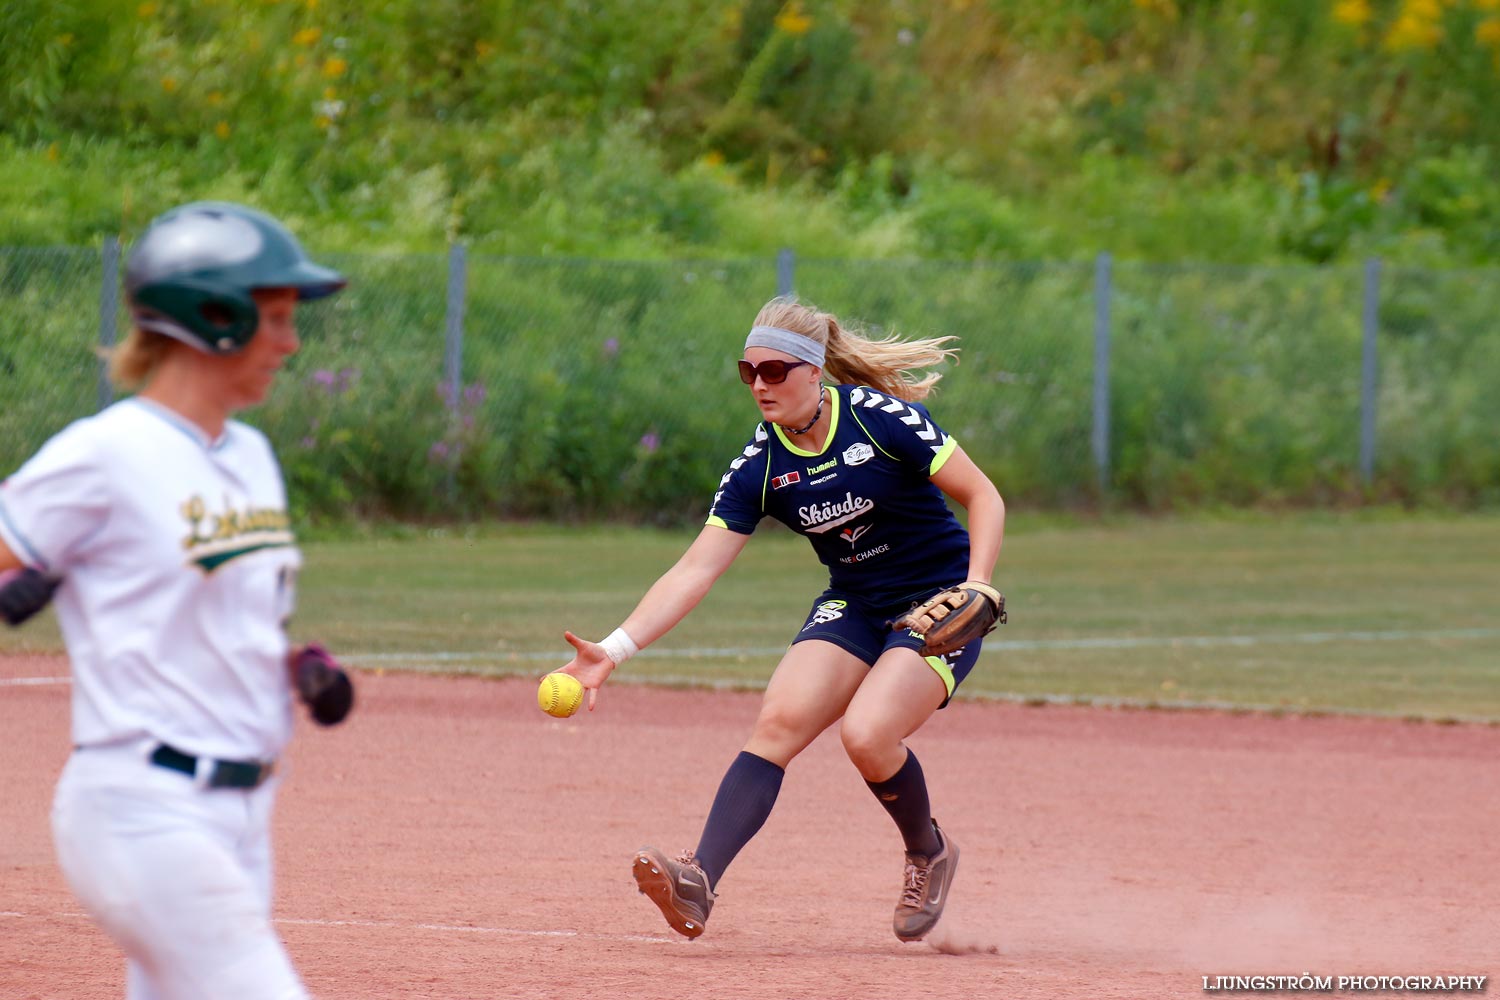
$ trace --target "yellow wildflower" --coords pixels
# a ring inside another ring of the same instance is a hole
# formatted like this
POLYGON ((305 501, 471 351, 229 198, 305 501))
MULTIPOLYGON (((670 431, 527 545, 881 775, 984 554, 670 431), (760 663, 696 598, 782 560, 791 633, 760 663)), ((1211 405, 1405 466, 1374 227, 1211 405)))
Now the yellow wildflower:
POLYGON ((1490 17, 1480 22, 1475 29, 1475 38, 1483 46, 1500 49, 1500 18, 1490 17))
POLYGON ((1354 27, 1361 27, 1370 21, 1373 14, 1368 0, 1340 0, 1335 5, 1333 11, 1334 21, 1354 27))
POLYGON ((178 83, 175 78, 169 76, 161 78, 161 86, 164 92, 169 93, 174 93, 178 88, 178 83))
POLYGON ((321 36, 321 29, 316 27, 310 27, 299 30, 295 33, 292 40, 296 44, 304 46, 310 46, 316 43, 321 36))
POLYGON ((1500 0, 1473 0, 1473 5, 1475 9, 1487 11, 1495 11, 1500 10, 1500 0))
POLYGON ((720 150, 711 150, 702 156, 702 161, 706 166, 713 167, 721 166, 725 161, 725 156, 720 150))
POLYGON ((156 14, 159 8, 157 3, 148 1, 140 4, 137 9, 138 16, 142 18, 149 18, 156 14))
POLYGON ((230 134, 230 127, 227 121, 221 120, 216 125, 214 130, 216 135, 219 139, 224 140, 228 138, 230 134))
POLYGON ((341 77, 347 72, 349 63, 344 59, 336 55, 325 60, 322 69, 322 75, 326 78, 333 79, 341 77))
POLYGON ((476 54, 481 60, 493 54, 496 50, 496 46, 492 43, 482 39, 475 42, 475 50, 476 54))
POLYGON ((1392 25, 1384 40, 1386 48, 1393 51, 1434 48, 1442 39, 1443 33, 1440 25, 1424 18, 1404 12, 1392 25))
POLYGON ((55 164, 60 159, 60 155, 58 143, 54 141, 48 147, 45 155, 48 161, 55 164))
POLYGON ((774 20, 775 27, 788 35, 799 36, 807 33, 813 23, 812 18, 803 13, 800 0, 792 0, 781 9, 774 20))

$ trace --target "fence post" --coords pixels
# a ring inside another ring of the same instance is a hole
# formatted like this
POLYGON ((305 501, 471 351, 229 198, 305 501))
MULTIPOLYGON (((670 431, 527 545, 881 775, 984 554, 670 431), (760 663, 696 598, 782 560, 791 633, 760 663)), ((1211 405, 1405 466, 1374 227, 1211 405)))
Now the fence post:
POLYGON ((1096 259, 1094 287, 1094 362, 1092 451, 1096 467, 1098 487, 1101 499, 1107 497, 1108 491, 1110 459, 1110 359, 1111 337, 1112 260, 1110 252, 1101 252, 1096 259))
MULTIPOLYGON (((462 366, 464 318, 466 294, 466 247, 461 241, 451 244, 448 260, 448 270, 444 364, 444 380, 447 386, 450 419, 455 427, 459 419, 462 395, 462 366)), ((450 501, 456 498, 455 466, 457 456, 449 456, 448 461, 446 488, 450 501)))
MULTIPOLYGON (((101 280, 99 304, 99 344, 102 351, 107 352, 116 344, 117 336, 120 244, 117 236, 108 235, 104 238, 101 254, 101 280)), ((102 410, 113 401, 113 389, 108 376, 108 363, 101 361, 97 378, 97 399, 98 409, 102 410)))
POLYGON ((1367 488, 1372 485, 1376 443, 1377 394, 1378 388, 1378 342, 1381 263, 1379 258, 1372 257, 1365 260, 1363 288, 1361 381, 1360 396, 1360 431, 1359 474, 1362 485, 1367 488))
POLYGON ((795 254, 790 248, 783 248, 778 253, 776 262, 777 276, 777 296, 790 296, 795 294, 795 254))

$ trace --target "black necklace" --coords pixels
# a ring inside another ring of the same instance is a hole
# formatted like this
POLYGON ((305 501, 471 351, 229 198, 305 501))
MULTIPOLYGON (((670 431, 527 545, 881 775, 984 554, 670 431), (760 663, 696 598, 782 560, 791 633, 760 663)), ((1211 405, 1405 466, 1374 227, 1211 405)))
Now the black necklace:
POLYGON ((821 386, 818 405, 813 418, 804 427, 797 429, 788 429, 788 433, 792 435, 799 435, 807 433, 820 419, 823 406, 824 396, 824 390, 821 386))

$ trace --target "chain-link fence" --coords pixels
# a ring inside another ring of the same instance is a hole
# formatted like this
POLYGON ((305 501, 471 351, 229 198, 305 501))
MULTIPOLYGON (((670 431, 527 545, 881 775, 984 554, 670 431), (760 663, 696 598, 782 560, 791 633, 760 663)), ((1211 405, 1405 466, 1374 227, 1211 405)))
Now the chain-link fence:
MULTIPOLYGON (((1500 271, 1424 271, 1388 267, 1238 268, 1098 262, 1094 264, 774 260, 633 262, 479 257, 456 249, 447 255, 331 255, 352 280, 348 292, 298 313, 305 344, 263 407, 245 416, 271 434, 304 514, 623 516, 669 520, 700 515, 714 484, 759 417, 733 371, 747 327, 766 298, 789 289, 877 334, 960 335, 963 354, 929 402, 934 414, 1014 501, 1049 506, 1348 501, 1372 498, 1473 504, 1500 500, 1500 271)), ((117 292, 119 250, 0 248, 0 473, 14 468, 61 426, 108 401, 97 355, 128 322, 117 292)))

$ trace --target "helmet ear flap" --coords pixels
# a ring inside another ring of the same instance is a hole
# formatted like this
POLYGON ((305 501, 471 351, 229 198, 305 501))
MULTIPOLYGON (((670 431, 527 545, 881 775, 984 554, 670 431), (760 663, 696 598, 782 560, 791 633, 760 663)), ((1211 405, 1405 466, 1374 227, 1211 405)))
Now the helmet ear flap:
POLYGON ((134 292, 136 321, 142 328, 174 338, 214 354, 232 354, 242 349, 255 334, 259 323, 259 312, 252 295, 215 283, 179 278, 143 286, 134 292))

